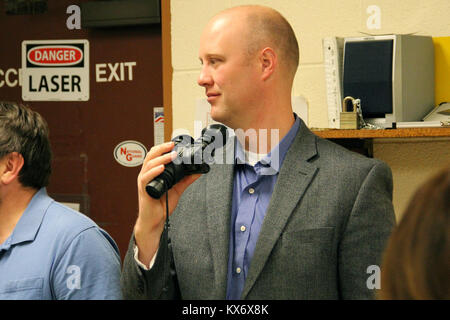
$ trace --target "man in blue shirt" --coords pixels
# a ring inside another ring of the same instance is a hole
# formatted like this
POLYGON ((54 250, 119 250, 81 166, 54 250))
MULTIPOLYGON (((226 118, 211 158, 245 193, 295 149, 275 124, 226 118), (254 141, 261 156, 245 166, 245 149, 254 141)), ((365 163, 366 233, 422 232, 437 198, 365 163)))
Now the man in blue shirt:
POLYGON ((51 172, 51 152, 47 125, 44 119, 37 113, 24 106, 13 103, 0 102, 0 299, 31 299, 35 300, 84 299, 120 299, 120 258, 117 246, 112 238, 87 217, 53 200, 47 195, 46 190, 51 172))
POLYGON ((389 167, 383 162, 358 155, 313 134, 293 112, 291 101, 292 88, 299 61, 299 48, 292 27, 281 14, 271 8, 250 5, 230 8, 212 18, 201 35, 199 57, 202 66, 198 80, 211 106, 211 117, 233 129, 237 136, 215 153, 224 155, 226 163, 212 165, 207 175, 186 177, 168 191, 169 214, 173 213, 169 233, 173 255, 169 256, 167 232, 163 232, 166 209, 166 197, 152 199, 145 191, 146 184, 163 172, 164 166, 174 158, 172 142, 153 147, 147 155, 138 178, 139 213, 124 264, 122 283, 125 298, 142 299, 367 299, 373 298, 373 286, 368 283, 368 271, 380 263, 381 255, 395 221, 392 203, 392 176, 389 167), (176 277, 169 271, 172 258, 176 277))

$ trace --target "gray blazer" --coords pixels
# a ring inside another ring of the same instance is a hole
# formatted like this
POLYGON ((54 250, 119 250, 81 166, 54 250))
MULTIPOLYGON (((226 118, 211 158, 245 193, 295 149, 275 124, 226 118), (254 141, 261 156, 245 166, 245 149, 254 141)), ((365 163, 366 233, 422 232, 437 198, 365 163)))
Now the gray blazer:
MULTIPOLYGON (((390 169, 385 163, 356 154, 314 135, 302 121, 300 129, 284 160, 260 233, 241 299, 371 299, 375 291, 368 288, 367 282, 372 273, 368 273, 368 266, 380 265, 382 253, 395 221, 392 199, 392 177, 390 169)), ((226 164, 211 165, 211 171, 200 178, 184 192, 171 219, 170 235, 177 277, 165 292, 163 288, 171 278, 168 272, 163 272, 169 263, 164 235, 153 269, 145 271, 136 264, 133 257, 134 236, 124 262, 122 285, 124 297, 130 299, 176 298, 189 299, 225 299, 226 295, 233 174, 234 165, 226 164)))

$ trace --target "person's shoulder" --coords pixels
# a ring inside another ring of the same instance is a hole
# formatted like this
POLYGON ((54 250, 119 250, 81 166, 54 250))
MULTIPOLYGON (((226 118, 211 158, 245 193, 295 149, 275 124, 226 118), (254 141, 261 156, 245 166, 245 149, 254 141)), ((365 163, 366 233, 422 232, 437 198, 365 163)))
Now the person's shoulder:
POLYGON ((323 138, 317 136, 317 148, 320 156, 323 157, 329 158, 333 161, 344 164, 353 164, 351 165, 359 164, 363 166, 367 166, 371 167, 378 164, 383 163, 381 160, 375 158, 371 158, 364 155, 355 151, 350 150, 347 148, 336 143, 323 138))
POLYGON ((103 230, 91 219, 87 216, 63 204, 53 200, 48 207, 46 211, 45 217, 43 222, 46 226, 46 232, 50 232, 54 235, 54 239, 63 243, 71 243, 74 239, 87 232, 97 234, 97 237, 102 238, 101 235, 109 241, 110 236, 103 230))
POLYGON ((94 221, 85 215, 64 205, 56 201, 52 201, 47 210, 46 217, 48 221, 47 223, 53 227, 49 228, 53 231, 57 240, 69 243, 83 235, 92 238, 90 239, 107 240, 116 251, 118 251, 117 245, 108 233, 97 225, 94 221))
POLYGON ((371 167, 381 162, 382 161, 376 159, 367 157, 359 153, 350 150, 334 142, 319 136, 313 132, 302 122, 301 126, 291 147, 301 158, 305 158, 305 157, 319 165, 322 163, 334 166, 340 166, 344 167, 353 166, 371 167))
POLYGON ((52 224, 59 229, 64 229, 65 227, 69 227, 73 230, 80 230, 87 229, 93 227, 98 227, 96 223, 91 219, 85 215, 66 206, 56 201, 52 201, 47 210, 47 218, 52 220, 52 224))
POLYGON ((386 179, 390 180, 392 175, 391 169, 387 163, 379 159, 366 156, 357 152, 353 151, 326 139, 316 136, 317 156, 314 160, 315 165, 321 168, 322 172, 325 174, 332 174, 337 177, 342 177, 342 176, 365 179, 371 172, 376 176, 386 177, 386 179))

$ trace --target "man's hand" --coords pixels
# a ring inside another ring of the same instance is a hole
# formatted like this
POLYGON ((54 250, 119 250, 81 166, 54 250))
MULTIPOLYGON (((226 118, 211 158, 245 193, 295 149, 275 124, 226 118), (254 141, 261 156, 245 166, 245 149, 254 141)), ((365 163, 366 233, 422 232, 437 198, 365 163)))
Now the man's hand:
MULTIPOLYGON (((144 161, 140 172, 137 179, 138 187, 139 215, 134 230, 136 243, 139 249, 139 254, 138 258, 143 264, 147 266, 155 254, 159 246, 159 241, 164 228, 164 224, 166 217, 166 193, 159 199, 154 199, 148 195, 145 188, 147 184, 164 171, 164 165, 170 163, 177 156, 176 152, 169 152, 175 147, 172 141, 151 148, 144 161)), ((169 216, 174 211, 181 195, 188 186, 200 177, 200 173, 195 175, 188 175, 175 185, 169 191, 169 216)))

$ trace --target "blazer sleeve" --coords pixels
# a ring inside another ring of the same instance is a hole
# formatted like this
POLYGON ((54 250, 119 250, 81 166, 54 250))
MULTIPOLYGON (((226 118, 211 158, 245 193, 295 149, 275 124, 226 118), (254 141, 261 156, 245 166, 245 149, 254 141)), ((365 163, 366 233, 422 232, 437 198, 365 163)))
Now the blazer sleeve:
POLYGON ((339 247, 339 258, 338 262, 340 291, 342 299, 370 299, 374 298, 375 289, 379 289, 380 269, 382 255, 392 230, 395 225, 395 216, 392 201, 392 191, 393 187, 391 170, 384 162, 378 162, 372 167, 362 183, 359 191, 343 232, 339 247))
POLYGON ((124 260, 123 269, 121 277, 121 288, 124 299, 133 300, 141 300, 145 299, 154 300, 158 299, 163 300, 180 299, 180 293, 176 273, 173 264, 173 257, 167 241, 167 230, 165 230, 161 237, 160 246, 154 264, 150 270, 144 270, 138 265, 134 258, 134 249, 135 243, 134 234, 132 235, 127 252, 124 260))

